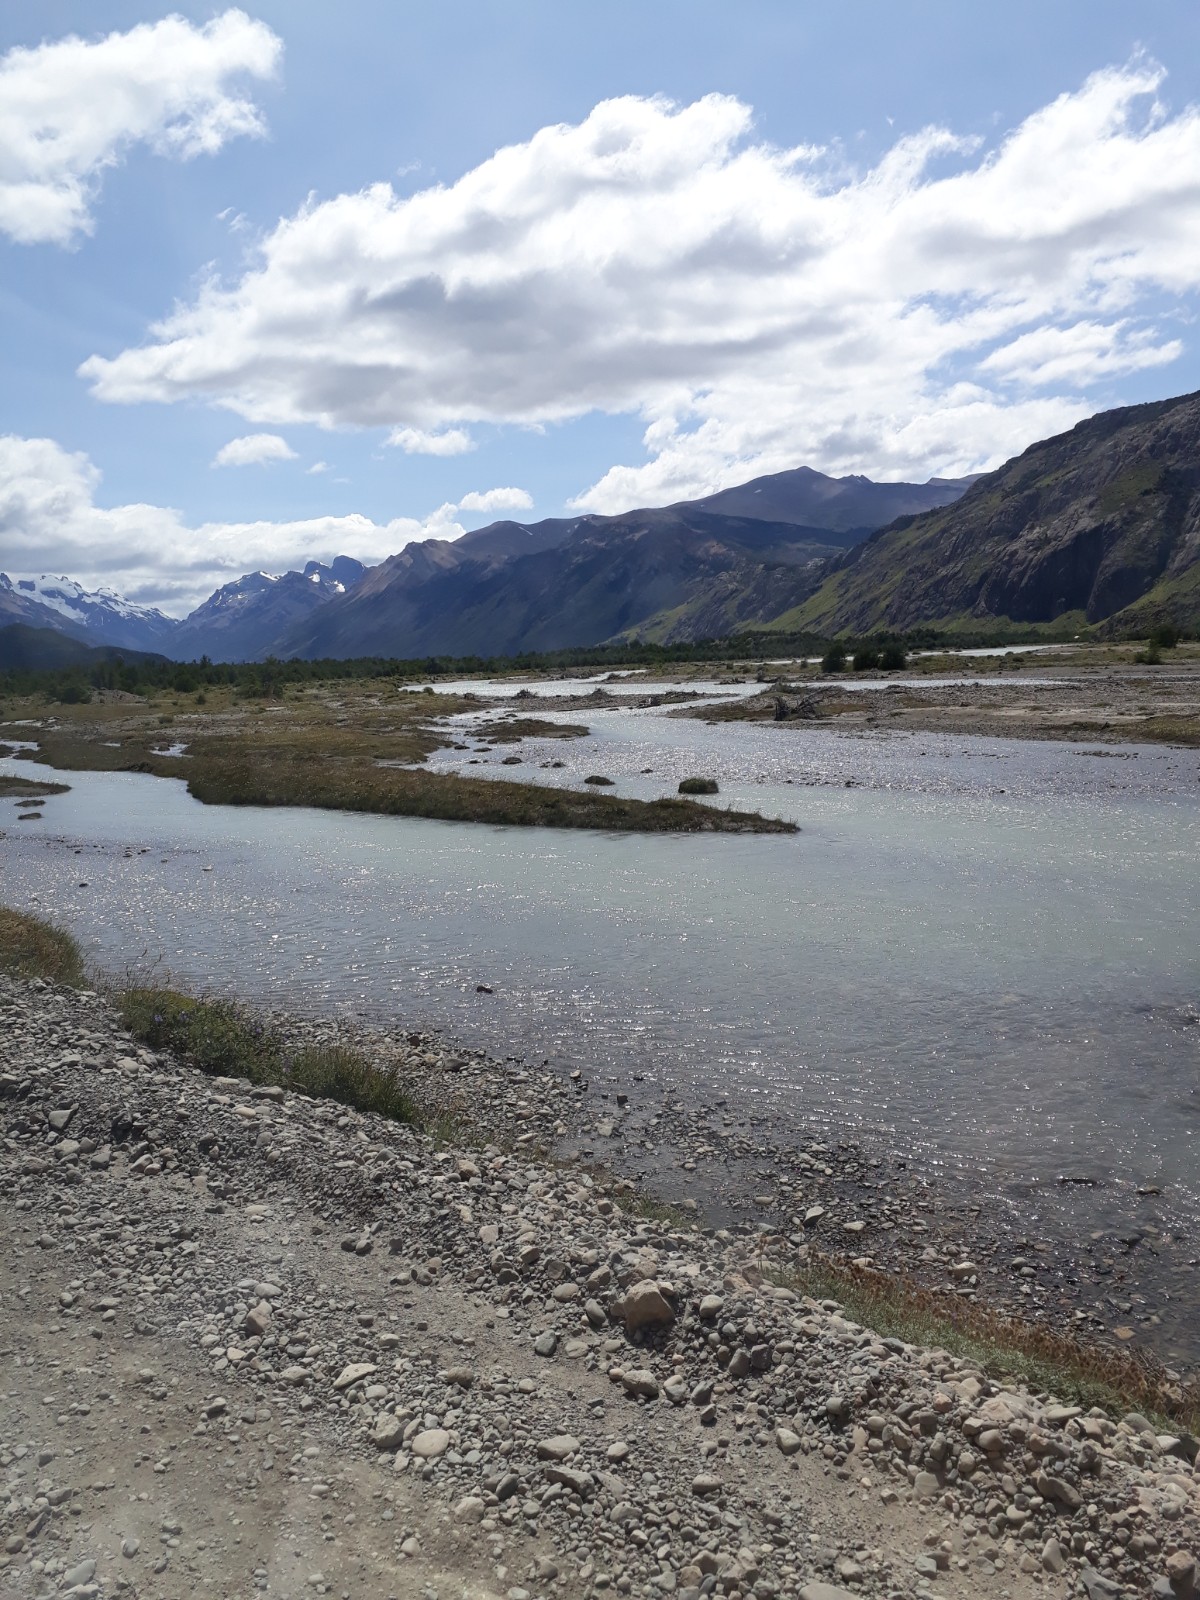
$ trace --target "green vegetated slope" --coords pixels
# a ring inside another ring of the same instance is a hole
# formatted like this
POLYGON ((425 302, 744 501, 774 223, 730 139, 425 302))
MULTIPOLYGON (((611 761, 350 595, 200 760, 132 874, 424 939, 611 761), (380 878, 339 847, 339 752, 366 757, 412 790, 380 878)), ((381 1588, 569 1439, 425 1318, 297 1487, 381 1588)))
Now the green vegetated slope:
POLYGON ((1166 621, 1191 629, 1200 625, 1200 393, 1100 414, 1059 436, 1039 443, 975 483, 956 504, 893 523, 838 560, 814 595, 774 620, 775 628, 858 634, 935 623, 945 626, 996 618, 1027 626, 1060 623, 1099 625, 1101 632, 1136 632, 1166 621))

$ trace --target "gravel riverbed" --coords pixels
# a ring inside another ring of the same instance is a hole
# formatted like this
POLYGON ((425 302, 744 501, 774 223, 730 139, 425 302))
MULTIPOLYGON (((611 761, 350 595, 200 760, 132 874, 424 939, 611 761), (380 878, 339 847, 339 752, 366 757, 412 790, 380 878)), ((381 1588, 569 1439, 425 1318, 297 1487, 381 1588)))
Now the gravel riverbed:
POLYGON ((0 1219, 6 1382, 0 1417, 0 1463, 5 1473, 0 1594, 322 1594, 525 1600, 615 1594, 871 1600, 932 1594, 1192 1597, 1200 1533, 1196 1441, 996 1386, 968 1362, 878 1337, 824 1303, 761 1282, 753 1236, 643 1218, 580 1164, 555 1164, 537 1153, 583 1092, 522 1069, 463 1059, 443 1076, 508 1117, 493 1143, 447 1142, 328 1103, 197 1072, 128 1038, 103 997, 0 978, 0 1219))

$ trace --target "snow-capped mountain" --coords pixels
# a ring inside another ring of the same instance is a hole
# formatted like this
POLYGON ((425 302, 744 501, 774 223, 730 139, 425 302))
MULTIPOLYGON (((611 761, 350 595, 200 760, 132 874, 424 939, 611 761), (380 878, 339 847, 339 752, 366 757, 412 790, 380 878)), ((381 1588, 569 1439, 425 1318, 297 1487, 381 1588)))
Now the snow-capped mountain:
POLYGON ((175 659, 196 659, 203 655, 221 661, 262 659, 272 652, 283 635, 320 606, 353 590, 367 570, 360 561, 341 555, 328 565, 310 560, 302 570, 276 574, 261 572, 247 574, 221 587, 178 625, 167 650, 175 659))
POLYGON ((155 609, 138 605, 105 587, 91 592, 69 577, 46 575, 12 578, 0 572, 0 623, 19 622, 39 627, 50 627, 88 644, 169 653, 169 643, 180 622, 155 609))

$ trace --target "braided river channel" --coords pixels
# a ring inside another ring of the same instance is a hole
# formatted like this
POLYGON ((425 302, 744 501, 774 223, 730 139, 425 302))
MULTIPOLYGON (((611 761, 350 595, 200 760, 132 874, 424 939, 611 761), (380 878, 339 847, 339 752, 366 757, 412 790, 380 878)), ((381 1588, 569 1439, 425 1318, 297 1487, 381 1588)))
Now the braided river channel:
MULTIPOLYGON (((583 1072, 596 1089, 626 1093, 635 1108, 689 1100, 768 1120, 774 1140, 846 1139, 920 1160, 941 1184, 1049 1239, 1114 1236, 1137 1263, 1124 1280, 1126 1321, 1156 1307, 1150 1339, 1171 1360, 1200 1360, 1200 751, 1146 746, 837 731, 795 724, 703 723, 655 709, 549 713, 591 727, 587 738, 487 745, 488 706, 457 721, 435 768, 574 785, 593 772, 615 779, 616 793, 653 797, 695 773, 719 779, 721 804, 795 819, 796 836, 647 836, 509 828, 323 812, 201 806, 180 782, 135 774, 68 773, 40 823, 18 823, 12 801, 0 801, 0 901, 58 918, 108 972, 168 973, 186 985, 292 1009, 441 1028, 465 1044, 583 1072)), ((26 759, 0 761, 0 771, 36 776, 45 770, 26 759)))

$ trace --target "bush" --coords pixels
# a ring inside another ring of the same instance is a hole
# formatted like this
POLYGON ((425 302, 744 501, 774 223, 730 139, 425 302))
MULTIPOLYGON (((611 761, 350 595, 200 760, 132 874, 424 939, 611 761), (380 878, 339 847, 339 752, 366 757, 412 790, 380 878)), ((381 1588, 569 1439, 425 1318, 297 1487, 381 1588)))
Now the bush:
POLYGON ((861 645, 855 650, 852 661, 853 671, 859 672, 877 669, 879 663, 879 652, 875 647, 868 645, 861 645))
POLYGON ((839 641, 834 641, 829 647, 822 659, 821 666, 823 673, 839 673, 845 670, 847 662, 847 650, 845 645, 839 641))
POLYGON ((61 686, 52 698, 58 703, 67 705, 84 704, 89 703, 92 698, 92 690, 86 683, 76 680, 72 680, 61 686))
POLYGON ((1153 628, 1149 635, 1149 645, 1151 649, 1172 649, 1176 647, 1181 637, 1180 630, 1172 624, 1164 623, 1153 628))
POLYGON ((1138 664, 1145 664, 1156 665, 1161 664, 1162 658, 1161 649, 1156 643, 1152 643, 1144 650, 1136 653, 1135 660, 1138 664))
POLYGON ((40 978, 67 985, 79 985, 83 976, 83 961, 78 945, 71 935, 40 918, 0 906, 0 971, 19 978, 40 978))
POLYGON ((683 779, 679 784, 677 793, 685 795, 716 794, 720 791, 717 780, 711 778, 697 777, 683 779))
POLYGON ((583 780, 585 784, 595 786, 614 786, 614 780, 606 776, 600 775, 589 775, 583 780))
POLYGON ((902 670, 908 665, 906 649, 899 642, 892 642, 883 647, 879 656, 879 668, 884 671, 891 671, 902 670))

